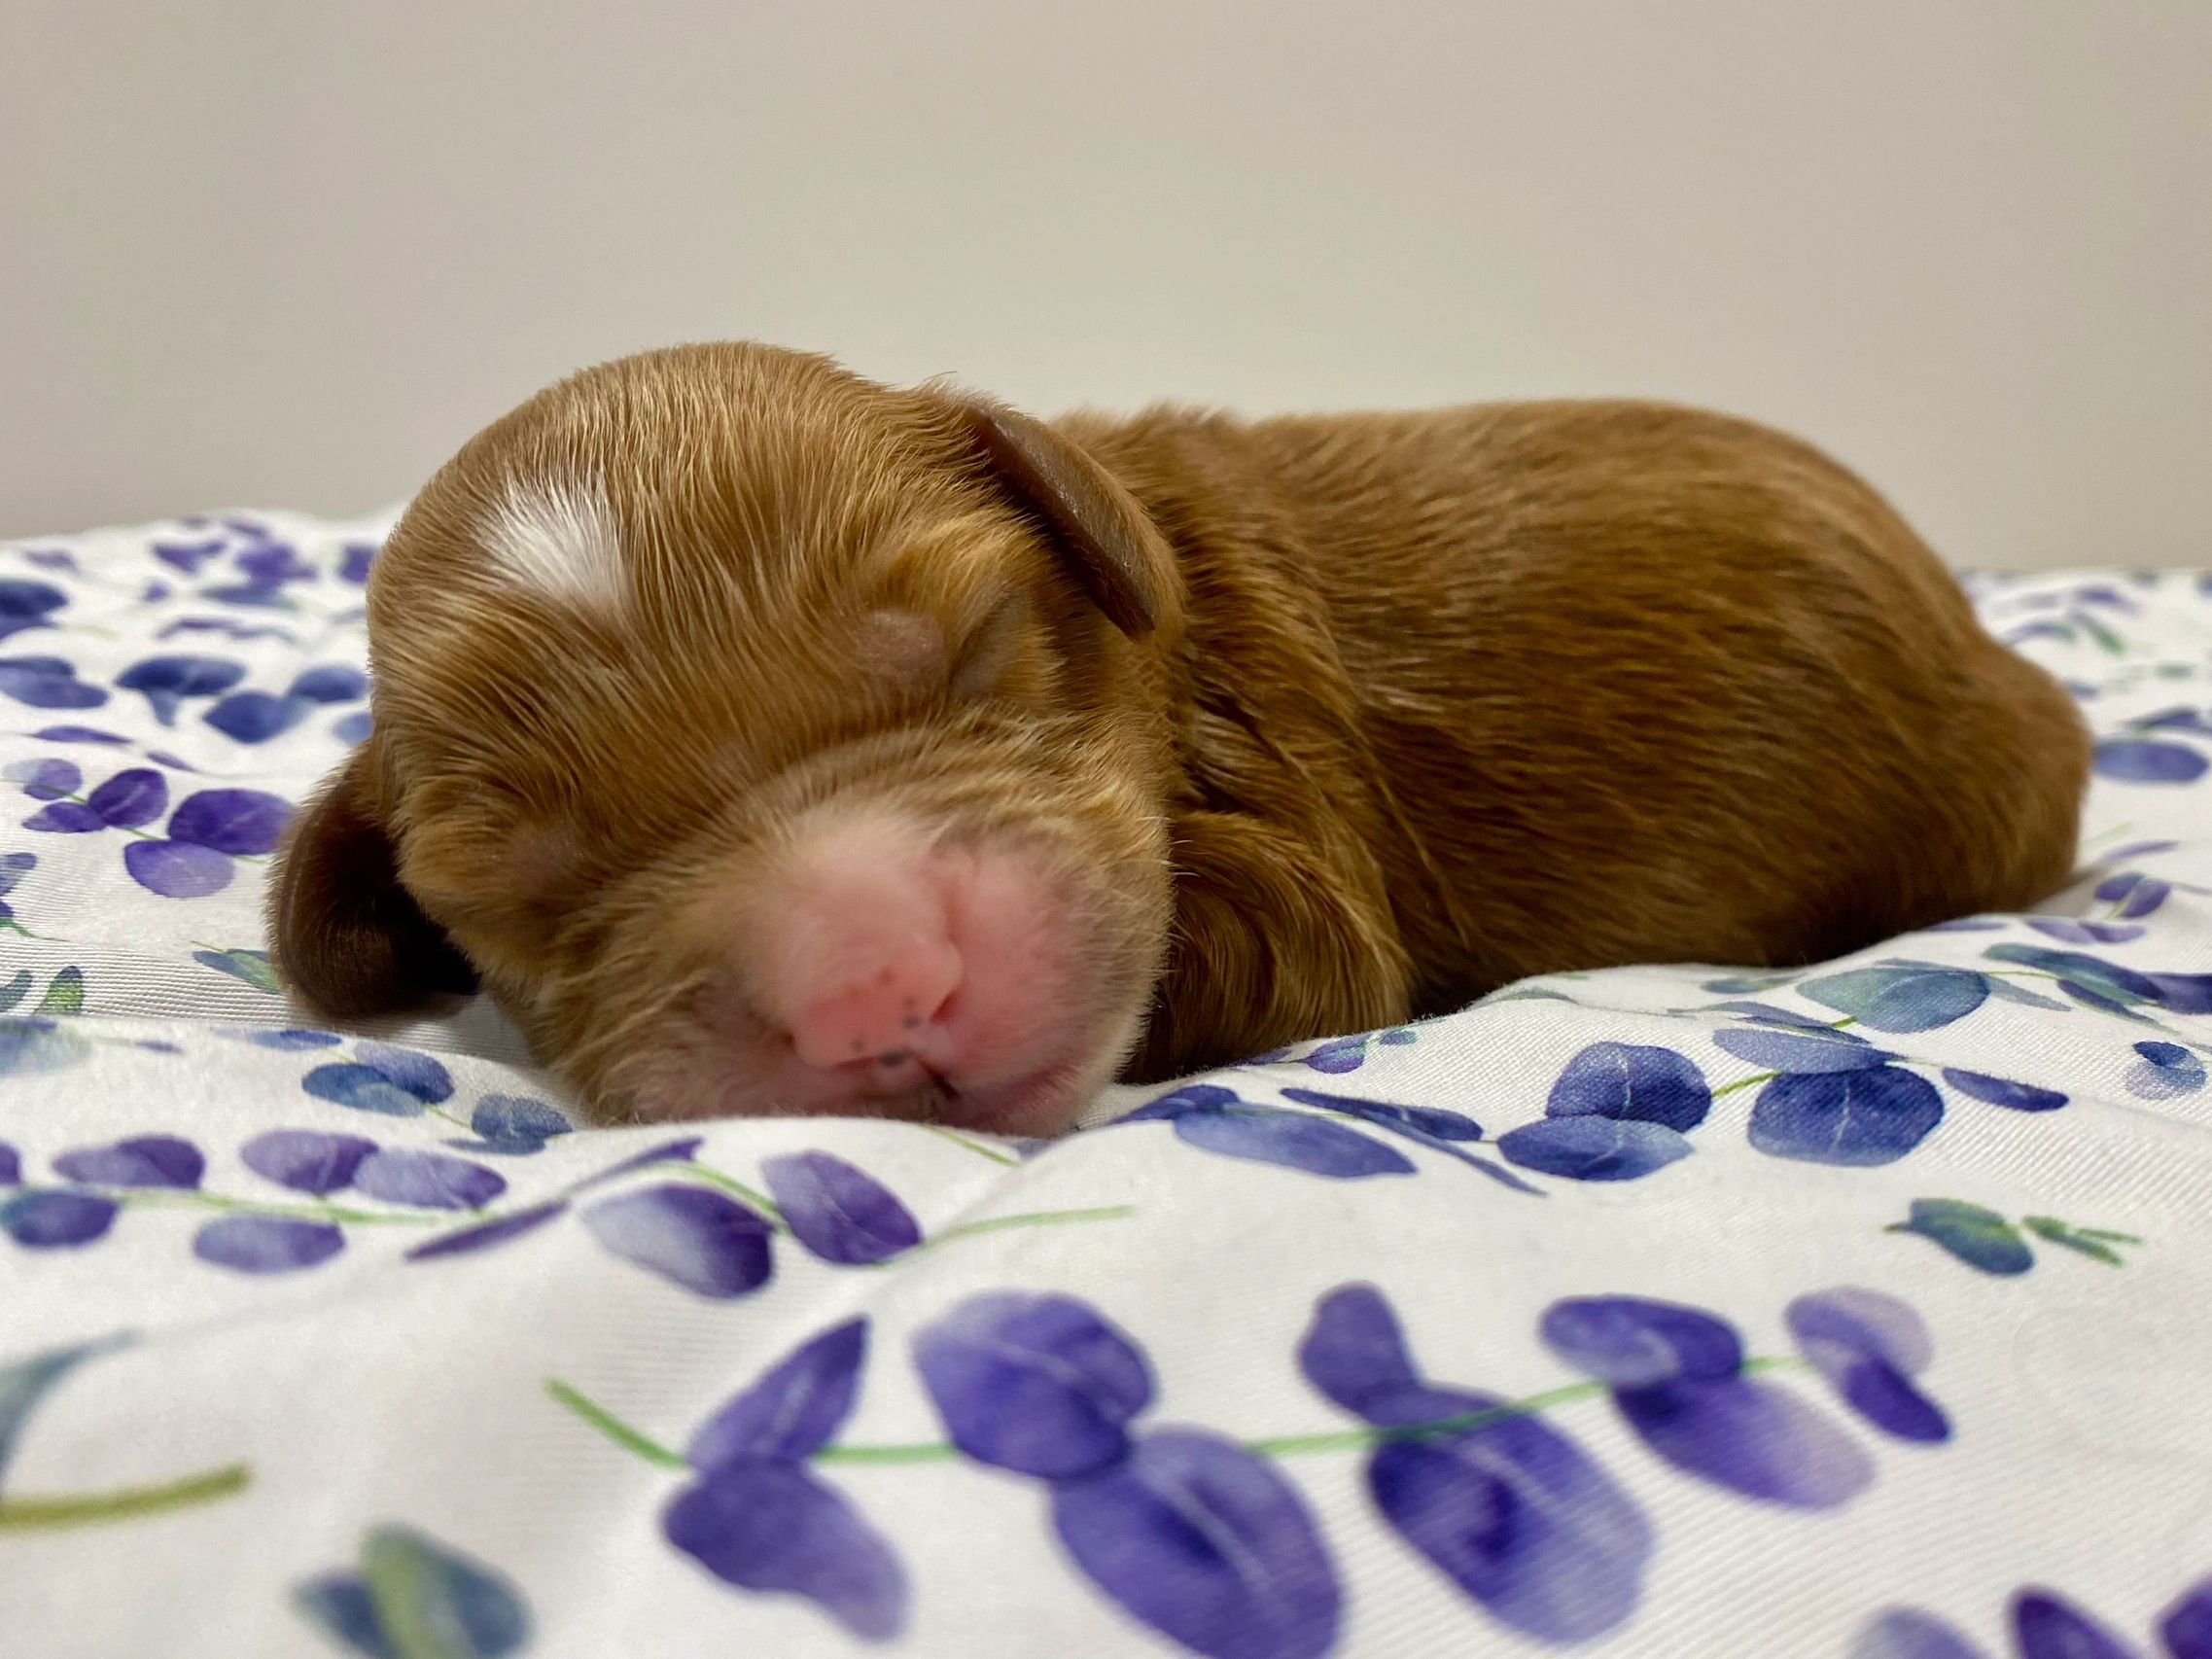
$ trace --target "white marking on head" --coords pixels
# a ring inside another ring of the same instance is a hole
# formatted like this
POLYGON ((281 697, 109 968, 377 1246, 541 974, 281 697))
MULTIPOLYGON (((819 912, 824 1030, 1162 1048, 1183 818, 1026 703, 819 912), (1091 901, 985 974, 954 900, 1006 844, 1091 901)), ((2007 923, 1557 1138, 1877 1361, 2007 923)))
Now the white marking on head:
POLYGON ((619 534, 612 509, 596 483, 516 483, 483 523, 480 536, 497 574, 519 587, 574 603, 619 608, 627 596, 628 585, 621 557, 619 534))

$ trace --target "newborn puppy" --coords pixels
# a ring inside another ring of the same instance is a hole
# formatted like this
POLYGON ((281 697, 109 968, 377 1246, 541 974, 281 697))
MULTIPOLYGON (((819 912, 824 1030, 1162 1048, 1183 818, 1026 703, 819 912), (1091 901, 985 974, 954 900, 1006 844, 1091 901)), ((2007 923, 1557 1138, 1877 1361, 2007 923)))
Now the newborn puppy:
POLYGON ((1109 1078, 1159 1079, 1295 1041, 1444 1012, 1521 975, 1643 961, 1802 964, 1961 913, 2029 904, 2068 874, 2089 754, 2085 727, 2055 683, 1986 637, 1938 560, 1872 490, 1813 450, 1756 425, 1674 407, 1594 401, 1249 422, 1182 410, 1046 423, 943 389, 891 390, 788 350, 723 344, 652 353, 588 371, 540 395, 474 439, 411 503, 369 581, 374 732, 296 822, 273 891, 274 949, 293 989, 332 1018, 383 1014, 480 980, 603 1119, 782 1112, 876 1112, 1026 1135, 1055 1133, 1109 1078))

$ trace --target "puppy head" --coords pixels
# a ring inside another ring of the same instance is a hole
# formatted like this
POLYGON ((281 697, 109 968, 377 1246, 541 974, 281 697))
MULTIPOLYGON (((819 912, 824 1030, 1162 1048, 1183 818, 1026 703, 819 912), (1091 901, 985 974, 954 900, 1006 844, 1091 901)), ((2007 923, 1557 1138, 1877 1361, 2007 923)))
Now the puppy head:
POLYGON ((280 968, 303 998, 341 1017, 394 1011, 478 977, 604 1118, 794 1111, 887 1112, 1030 1134, 1057 1131, 1135 1042, 1164 952, 1171 908, 1161 799, 1168 760, 1160 649, 1180 631, 1181 590, 1169 551, 1134 499, 1068 439, 1021 415, 933 389, 892 392, 809 356, 728 345, 652 353, 587 371, 541 395, 474 439, 414 500, 376 564, 369 591, 374 732, 298 821, 277 873, 272 930, 280 968))

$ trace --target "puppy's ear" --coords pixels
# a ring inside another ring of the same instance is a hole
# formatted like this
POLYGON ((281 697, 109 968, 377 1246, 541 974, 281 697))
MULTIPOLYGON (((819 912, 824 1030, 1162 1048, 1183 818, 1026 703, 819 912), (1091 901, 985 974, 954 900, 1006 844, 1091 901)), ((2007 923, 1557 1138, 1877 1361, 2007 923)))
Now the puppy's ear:
POLYGON ((1156 525, 1131 492, 1071 438, 1040 421, 988 401, 963 399, 959 406, 973 440, 1009 494, 1043 526, 1063 559, 1106 616, 1124 634, 1135 640, 1152 632, 1178 606, 1179 582, 1172 552, 1156 525))
POLYGON ((477 981, 470 965, 399 884, 393 842, 374 813, 369 746, 364 744, 297 816, 282 846, 270 901, 270 928, 275 964, 281 976, 303 1001, 334 1018, 358 1018, 397 1012, 419 1006, 440 992, 473 992, 477 981))

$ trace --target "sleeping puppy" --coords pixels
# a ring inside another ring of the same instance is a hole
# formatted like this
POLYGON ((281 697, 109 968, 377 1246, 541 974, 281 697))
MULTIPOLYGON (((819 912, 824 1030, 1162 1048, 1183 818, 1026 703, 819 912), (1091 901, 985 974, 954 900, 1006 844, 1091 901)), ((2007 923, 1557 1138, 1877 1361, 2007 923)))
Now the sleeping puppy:
POLYGON ((295 823, 272 895, 275 954, 297 995, 334 1019, 384 1014, 481 981, 601 1119, 792 1112, 887 1113, 1019 1134, 1055 1133, 1109 1078, 1159 1079, 1310 1038, 1445 1012, 1519 976, 1642 961, 1803 964, 1961 913, 2029 904, 2069 873, 2089 746, 2062 689, 1986 636, 1937 559, 1874 491, 1812 449, 1756 425, 1674 407, 1598 401, 1250 421, 1176 409, 1048 423, 942 388, 886 389, 815 357, 742 343, 660 351, 583 371, 477 435, 420 493, 395 530, 369 584, 374 732, 295 823))

